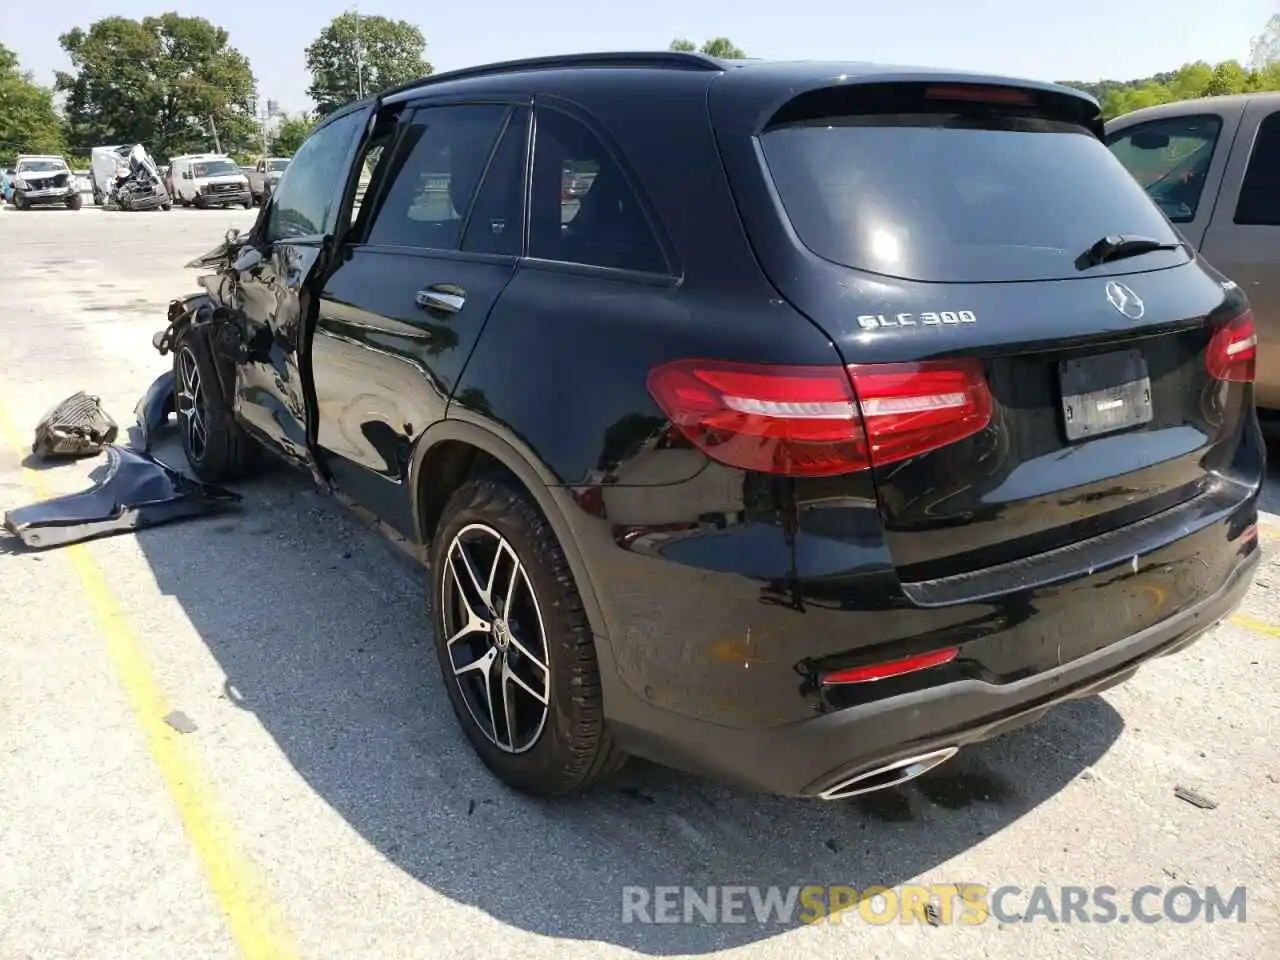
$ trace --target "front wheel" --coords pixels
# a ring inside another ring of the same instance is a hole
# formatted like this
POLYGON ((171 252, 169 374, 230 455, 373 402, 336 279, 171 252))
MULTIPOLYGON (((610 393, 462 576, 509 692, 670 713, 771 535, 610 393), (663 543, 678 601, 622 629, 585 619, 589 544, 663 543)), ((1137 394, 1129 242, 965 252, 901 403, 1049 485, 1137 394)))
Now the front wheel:
POLYGON ((30 203, 22 192, 15 191, 13 195, 13 204, 17 210, 24 211, 30 209, 30 203))
POLYGON ((617 771, 627 759, 607 729, 593 635, 566 559, 552 529, 525 492, 506 480, 483 478, 467 482, 451 496, 434 537, 430 569, 433 625, 439 664, 452 708, 470 743, 487 767, 510 787, 535 796, 559 796, 584 790, 617 771))
POLYGON ((259 448, 235 421, 228 403, 224 400, 214 360, 204 336, 188 328, 178 338, 173 348, 174 362, 174 403, 185 456, 195 475, 206 482, 219 483, 241 479, 253 473, 258 465, 259 448))
POLYGON ((66 202, 67 209, 78 210, 82 208, 82 198, 78 193, 68 198, 66 202))

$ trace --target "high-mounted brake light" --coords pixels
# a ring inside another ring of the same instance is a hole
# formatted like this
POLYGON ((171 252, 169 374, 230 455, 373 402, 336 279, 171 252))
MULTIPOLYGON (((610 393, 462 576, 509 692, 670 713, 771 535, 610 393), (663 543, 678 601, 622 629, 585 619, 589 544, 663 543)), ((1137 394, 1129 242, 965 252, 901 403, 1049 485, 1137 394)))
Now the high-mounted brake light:
POLYGON ((678 360, 652 369, 648 378, 649 392, 680 433, 713 460, 742 469, 794 476, 827 476, 859 471, 913 457, 957 441, 986 428, 991 416, 991 398, 979 364, 972 361, 934 361, 918 363, 840 366, 783 366, 707 360, 678 360))
POLYGON ((957 658, 959 650, 957 646, 901 659, 839 670, 826 674, 821 678, 823 684, 848 684, 870 682, 905 675, 949 663, 957 658))
POLYGON ((1206 364, 1209 374, 1217 380, 1234 382, 1249 383, 1255 380, 1257 341, 1254 319, 1251 311, 1247 310, 1216 330, 1206 350, 1206 364))
POLYGON ((956 85, 946 84, 926 87, 925 98, 931 100, 947 100, 1005 104, 1032 105, 1034 101, 1030 94, 1024 90, 995 86, 956 85))

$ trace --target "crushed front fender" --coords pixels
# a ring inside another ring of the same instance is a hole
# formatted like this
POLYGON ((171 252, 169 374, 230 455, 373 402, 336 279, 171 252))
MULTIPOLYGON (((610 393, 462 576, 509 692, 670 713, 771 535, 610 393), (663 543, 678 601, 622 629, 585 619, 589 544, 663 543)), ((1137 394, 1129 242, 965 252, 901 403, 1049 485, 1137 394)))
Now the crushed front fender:
POLYGON ((240 495, 221 487, 190 478, 149 454, 113 444, 107 448, 108 461, 104 474, 88 490, 39 502, 11 510, 5 514, 4 527, 19 538, 27 548, 46 549, 159 525, 220 510, 239 502, 240 495))

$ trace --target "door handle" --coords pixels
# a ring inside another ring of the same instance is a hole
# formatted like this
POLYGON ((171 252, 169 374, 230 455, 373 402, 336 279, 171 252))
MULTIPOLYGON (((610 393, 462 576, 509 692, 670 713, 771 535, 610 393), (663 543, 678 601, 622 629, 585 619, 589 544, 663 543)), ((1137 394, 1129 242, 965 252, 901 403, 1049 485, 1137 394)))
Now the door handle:
POLYGON ((465 304, 465 292, 461 287, 447 284, 439 284, 418 291, 415 296, 415 301, 418 306, 431 310, 452 314, 459 313, 465 304))

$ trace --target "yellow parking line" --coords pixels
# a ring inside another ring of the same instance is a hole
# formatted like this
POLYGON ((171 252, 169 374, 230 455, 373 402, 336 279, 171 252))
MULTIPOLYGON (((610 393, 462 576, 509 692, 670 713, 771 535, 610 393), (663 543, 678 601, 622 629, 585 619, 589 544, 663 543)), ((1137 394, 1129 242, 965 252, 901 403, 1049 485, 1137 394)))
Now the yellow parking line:
POLYGON ((1236 625, 1260 634, 1275 637, 1280 637, 1280 628, 1245 614, 1237 613, 1229 616, 1229 621, 1236 625))
MULTIPOLYGON (((160 772, 231 933, 243 956, 252 960, 287 960, 298 954, 280 913, 249 857, 243 851, 190 742, 163 721, 172 710, 149 665, 143 647, 88 549, 83 545, 71 545, 60 550, 78 578, 96 624, 105 640, 112 665, 149 751, 160 772)), ((24 450, 7 412, 0 406, 0 437, 11 450, 24 450)), ((22 471, 27 484, 37 498, 44 499, 52 495, 39 472, 23 466, 22 471)))

